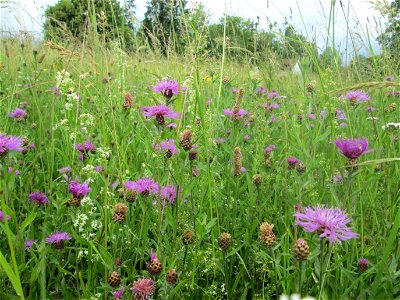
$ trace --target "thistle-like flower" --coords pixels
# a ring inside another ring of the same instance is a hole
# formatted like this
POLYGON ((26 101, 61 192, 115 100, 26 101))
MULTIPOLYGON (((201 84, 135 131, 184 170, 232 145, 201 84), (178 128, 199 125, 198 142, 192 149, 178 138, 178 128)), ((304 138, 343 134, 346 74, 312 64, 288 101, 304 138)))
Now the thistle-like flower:
POLYGON ((304 208, 304 213, 301 212, 297 212, 293 215, 298 219, 296 224, 302 227, 307 232, 317 232, 321 238, 327 238, 332 243, 337 243, 341 244, 341 241, 356 238, 360 235, 355 233, 347 226, 351 221, 347 213, 339 208, 329 208, 318 206, 313 208, 309 207, 304 208))

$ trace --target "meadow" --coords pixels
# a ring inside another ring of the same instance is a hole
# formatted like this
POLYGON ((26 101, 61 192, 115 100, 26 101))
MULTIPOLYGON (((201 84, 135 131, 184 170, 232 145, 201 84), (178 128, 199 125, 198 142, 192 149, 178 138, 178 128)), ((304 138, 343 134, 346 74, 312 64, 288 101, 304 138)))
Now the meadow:
POLYGON ((281 295, 299 294, 317 299, 397 299, 400 295, 399 241, 400 207, 399 77, 384 56, 369 72, 361 72, 360 66, 302 69, 302 74, 294 74, 271 56, 254 59, 225 56, 218 59, 197 53, 195 46, 184 54, 171 53, 167 56, 140 48, 134 53, 124 51, 118 42, 106 46, 100 42, 74 43, 67 47, 50 41, 36 46, 27 38, 18 37, 2 41, 0 80, 0 196, 0 273, 0 299, 277 299, 281 295))

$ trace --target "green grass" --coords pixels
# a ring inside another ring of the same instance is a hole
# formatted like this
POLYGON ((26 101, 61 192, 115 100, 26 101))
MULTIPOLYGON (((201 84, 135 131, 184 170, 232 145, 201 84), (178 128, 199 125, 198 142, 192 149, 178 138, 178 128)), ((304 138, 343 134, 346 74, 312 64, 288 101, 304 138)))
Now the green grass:
MULTIPOLYGON (((130 299, 132 282, 144 277, 152 277, 156 288, 154 299, 274 299, 283 294, 299 293, 321 299, 393 299, 399 296, 399 195, 399 150, 398 131, 381 130, 387 122, 399 122, 398 98, 386 93, 398 90, 398 82, 384 82, 379 72, 357 74, 349 67, 308 69, 299 77, 281 69, 281 62, 272 58, 264 64, 246 63, 226 54, 219 60, 213 57, 171 54, 166 58, 148 50, 134 54, 125 53, 118 44, 107 47, 76 43, 72 46, 58 49, 53 45, 40 45, 35 56, 28 40, 22 48, 17 40, 5 40, 1 49, 1 71, 0 132, 25 137, 36 146, 25 154, 11 151, 8 156, 0 160, 1 174, 0 192, 2 209, 12 219, 0 223, 0 278, 2 299, 92 299, 111 299, 113 289, 108 282, 109 275, 117 270, 125 287, 124 299, 130 299), (352 220, 351 226, 361 237, 337 245, 325 244, 322 255, 320 239, 315 233, 307 233, 295 225, 294 208, 298 203, 305 207, 320 204, 347 210, 352 220), (174 96, 170 107, 181 113, 176 129, 168 130, 145 118, 140 107, 165 103, 165 98, 149 88, 167 76, 187 89, 174 96), (163 206, 158 196, 138 196, 135 202, 128 203, 111 184, 150 176, 162 186, 173 185, 180 191, 174 203, 163 206), (361 157, 357 171, 346 173, 346 160, 331 142, 336 139, 366 137, 374 151, 361 157), (185 128, 190 128, 199 153, 193 162, 181 146, 179 154, 169 159, 153 150, 152 144, 170 138, 178 142, 185 128), (68 182, 57 170, 68 165, 73 169, 70 179, 90 180, 92 205, 69 206, 68 182), (223 109, 232 109, 237 99, 231 88, 243 88, 244 97, 241 107, 250 113, 235 123, 223 114, 223 109), (270 100, 280 104, 280 108, 268 113, 261 106, 268 98, 257 93, 259 86, 277 90, 285 98, 270 100), (338 95, 352 89, 362 89, 370 94, 371 100, 354 106, 338 95), (73 236, 61 250, 45 243, 45 238, 54 231, 67 231, 73 236), (269 249, 261 243, 259 228, 264 221, 274 225, 275 245, 269 249), (293 252, 295 241, 304 237, 310 248, 310 257, 300 264, 293 252), (82 162, 74 145, 82 142, 90 139, 99 150, 82 162), (164 267, 160 275, 151 276, 146 269, 151 248, 164 267), (118 201, 129 206, 124 223, 113 223, 113 207, 118 201), (26 121, 18 122, 7 115, 24 101, 28 102, 26 121), (240 147, 246 172, 234 177, 234 147, 240 147), (28 194, 35 191, 44 192, 51 202, 39 207, 29 202, 28 194), (304 173, 288 169, 286 158, 294 155, 307 166, 304 173), (232 244, 225 252, 220 249, 217 238, 224 232, 231 233, 232 244), (57 96, 51 88, 57 85, 57 72, 66 69, 71 75, 62 79, 61 95, 57 96), (174 286, 166 283, 166 275, 171 268, 177 269, 180 278, 174 286), (264 148, 271 144, 277 145, 270 158, 271 166, 265 164, 264 148), (367 272, 360 273, 357 266, 360 256, 370 260, 367 272), (193 231, 195 238, 192 244, 183 244, 182 235, 185 230, 193 231), (335 115, 336 109, 342 110, 347 118, 345 127, 340 126, 335 115), (125 110, 122 105, 127 92, 133 96, 133 106, 125 110), (345 176, 341 185, 331 182, 336 171, 345 176), (70 87, 81 97, 78 103, 66 95, 70 87), (27 238, 38 241, 26 252, 24 242, 27 238), (100 148, 112 152, 109 160, 102 157, 100 148), (252 178, 257 174, 261 174, 262 184, 255 185, 252 178), (87 171, 97 165, 105 168, 101 173, 87 171), (9 167, 20 170, 18 175, 6 174, 9 167), (77 224, 83 213, 88 219, 84 225, 77 224), (113 261, 120 256, 124 262, 117 267, 113 261), (370 114, 364 109, 372 105, 377 109, 370 114), (101 222, 101 228, 93 228, 91 221, 101 222), (314 91, 309 93, 305 85, 313 83, 314 91), (327 114, 326 120, 320 117, 322 110, 327 114), (216 144, 217 138, 224 138, 225 142, 216 144), (390 108, 391 103, 397 103, 397 109, 390 108), (277 121, 269 124, 273 114, 277 121), (245 127, 244 118, 251 124, 245 127), (308 117, 313 112, 315 121, 308 117)), ((383 56, 383 69, 388 72, 390 66, 383 56)), ((187 53, 197 51, 197 41, 187 53)))

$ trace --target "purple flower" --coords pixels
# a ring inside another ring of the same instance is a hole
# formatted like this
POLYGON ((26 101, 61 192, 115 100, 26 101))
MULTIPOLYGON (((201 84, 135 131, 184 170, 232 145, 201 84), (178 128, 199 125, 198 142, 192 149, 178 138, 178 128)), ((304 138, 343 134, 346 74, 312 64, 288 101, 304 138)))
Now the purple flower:
POLYGON ((96 149, 92 142, 88 139, 86 141, 81 144, 76 144, 76 150, 82 153, 84 159, 86 156, 89 152, 93 152, 93 154, 96 150, 96 149))
POLYGON ((23 142, 21 138, 13 136, 9 136, 3 135, 0 134, 0 158, 4 156, 8 153, 9 150, 20 151, 22 151, 22 146, 23 142))
POLYGON ((277 99, 281 98, 280 94, 275 90, 272 90, 268 95, 268 99, 277 99))
POLYGON ((207 99, 209 100, 206 100, 205 104, 208 106, 210 106, 212 104, 212 100, 211 99, 207 99))
POLYGON ((33 244, 37 242, 37 240, 29 240, 25 241, 25 247, 26 251, 30 250, 30 248, 31 248, 33 244))
POLYGON ((72 181, 69 185, 69 191, 73 196, 75 198, 82 198, 87 196, 90 191, 91 193, 92 189, 87 185, 89 184, 85 181, 84 183, 80 184, 80 183, 76 181, 72 181))
POLYGON ((58 249, 62 248, 63 244, 63 241, 71 240, 72 238, 70 234, 66 232, 54 232, 45 239, 46 243, 51 243, 55 245, 58 249))
POLYGON ((247 171, 246 168, 242 166, 240 169, 241 173, 245 173, 247 171))
POLYGON ((248 114, 248 112, 247 111, 243 109, 238 109, 240 110, 236 113, 235 114, 232 110, 228 109, 224 109, 224 114, 231 117, 231 119, 232 121, 233 117, 240 118, 244 117, 243 116, 248 114))
POLYGON ((154 195, 158 194, 158 183, 153 180, 153 179, 146 177, 135 181, 127 181, 125 184, 125 188, 128 190, 135 192, 144 196, 148 196, 150 194, 154 194, 154 195))
POLYGON ((276 149, 276 146, 272 144, 270 145, 268 145, 264 150, 264 152, 265 156, 269 156, 271 152, 275 149, 276 149))
POLYGON ((12 118, 13 118, 21 120, 21 119, 25 119, 27 116, 27 115, 26 111, 20 108, 17 108, 8 115, 12 118))
POLYGON ((167 99, 171 99, 174 94, 178 94, 179 92, 178 83, 177 81, 167 80, 161 80, 163 81, 159 81, 155 87, 154 85, 154 91, 163 94, 167 99))
POLYGON ((290 167, 291 165, 292 167, 300 162, 301 161, 297 158, 293 156, 287 158, 287 161, 290 167))
POLYGON ((257 87, 257 91, 256 89, 257 94, 262 95, 264 95, 267 91, 265 87, 262 86, 258 88, 257 87))
POLYGON ((70 166, 69 165, 67 166, 63 167, 58 170, 60 174, 63 174, 72 172, 72 170, 70 166))
POLYGON ((369 96, 367 93, 360 91, 356 90, 358 91, 351 91, 347 93, 346 98, 348 100, 352 103, 358 103, 361 101, 366 101, 370 100, 369 96))
POLYGON ((250 135, 245 135, 243 139, 245 142, 249 141, 250 139, 250 135))
MULTIPOLYGON (((0 211, 0 221, 3 222, 4 222, 4 213, 1 209, 0 211)), ((6 219, 9 220, 12 218, 8 215, 6 215, 6 219)))
POLYGON ((368 112, 372 112, 376 110, 376 108, 371 106, 369 107, 367 107, 366 110, 368 112))
POLYGON ((395 77, 392 75, 390 75, 386 77, 383 79, 386 81, 395 81, 395 77))
POLYGON ((326 119, 327 118, 327 114, 325 110, 324 110, 320 112, 320 115, 322 119, 326 119))
POLYGON ((171 130, 171 131, 177 127, 177 124, 175 123, 171 123, 166 126, 166 127, 171 130))
POLYGON ((142 278, 132 283, 132 289, 133 299, 136 300, 148 300, 153 295, 155 291, 154 282, 149 278, 142 278))
POLYGON ((343 111, 339 109, 337 109, 336 112, 336 117, 337 121, 346 120, 347 120, 347 118, 343 111))
POLYGON ((176 198, 176 190, 175 186, 162 186, 160 194, 161 194, 161 198, 163 201, 167 200, 172 204, 173 204, 176 198))
POLYGON ((226 139, 222 138, 215 138, 214 141, 217 145, 219 145, 226 142, 226 139))
POLYGON ((178 118, 180 114, 171 110, 168 106, 164 105, 157 105, 159 106, 142 107, 141 109, 146 117, 155 117, 157 121, 160 125, 164 125, 165 123, 165 118, 167 117, 172 119, 176 119, 178 118))
POLYGON ((18 169, 15 169, 11 167, 8 167, 7 172, 7 174, 9 174, 13 173, 14 176, 18 176, 20 172, 18 169))
POLYGON ((316 116, 315 118, 315 114, 311 113, 310 115, 309 113, 309 119, 311 120, 315 120, 316 116))
MULTIPOLYGON (((339 184, 343 183, 344 178, 343 178, 342 174, 338 171, 336 171, 333 176, 333 181, 332 179, 333 184, 339 184)), ((345 170, 343 175, 344 175, 345 178, 348 174, 348 172, 349 171, 345 170)))
POLYGON ((125 287, 123 285, 119 290, 115 290, 113 293, 114 300, 115 299, 119 299, 121 300, 123 297, 123 295, 125 287))
POLYGON ((44 193, 40 192, 34 192, 29 194, 29 198, 30 202, 34 203, 38 205, 43 205, 49 203, 49 201, 47 197, 46 197, 44 193))
POLYGON ((269 104, 267 103, 263 103, 261 106, 265 108, 266 112, 271 111, 275 109, 281 108, 279 107, 281 106, 277 103, 273 103, 269 104))
POLYGON ((236 88, 232 88, 231 91, 232 93, 237 94, 239 91, 240 90, 236 88))
POLYGON ((161 141, 160 144, 154 144, 152 145, 156 152, 165 152, 167 157, 172 157, 170 156, 179 154, 179 150, 176 146, 174 142, 174 139, 166 139, 168 140, 161 141))
POLYGON ((269 120, 268 124, 271 125, 277 121, 275 120, 277 120, 275 116, 271 116, 270 120, 269 120))
POLYGON ((347 213, 338 208, 329 208, 319 206, 312 208, 307 206, 304 210, 304 213, 297 212, 293 215, 298 219, 296 224, 302 227, 307 232, 312 232, 316 231, 322 239, 325 237, 332 243, 337 243, 341 244, 341 240, 347 240, 359 237, 359 235, 355 233, 347 226, 351 221, 347 213))
POLYGON ((362 155, 362 154, 371 152, 375 149, 368 149, 368 140, 365 138, 358 138, 354 139, 339 139, 334 141, 334 142, 338 148, 340 150, 341 154, 350 159, 356 159, 362 155))

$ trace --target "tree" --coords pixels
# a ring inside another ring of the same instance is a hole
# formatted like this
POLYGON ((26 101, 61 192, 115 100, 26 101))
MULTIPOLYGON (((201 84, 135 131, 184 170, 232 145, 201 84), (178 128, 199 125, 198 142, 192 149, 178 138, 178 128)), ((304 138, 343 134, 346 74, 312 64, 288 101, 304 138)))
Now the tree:
POLYGON ((97 17, 97 32, 105 37, 106 41, 116 40, 123 37, 128 45, 132 37, 133 31, 133 27, 129 25, 129 20, 125 21, 125 16, 135 8, 134 4, 134 0, 129 0, 128 7, 122 8, 117 0, 61 0, 54 5, 47 8, 45 12, 46 20, 44 24, 44 35, 45 39, 55 39, 61 41, 65 39, 65 28, 74 36, 83 39, 83 30, 85 25, 89 23, 91 17, 97 17))
POLYGON ((331 66, 335 66, 340 67, 342 64, 342 58, 341 54, 339 50, 329 46, 321 53, 319 57, 320 65, 321 65, 325 68, 331 66))
POLYGON ((400 54, 400 0, 395 0, 388 5, 385 1, 382 5, 381 1, 377 3, 376 7, 387 20, 385 32, 381 34, 378 38, 379 43, 383 46, 384 49, 388 51, 389 55, 394 58, 397 65, 397 69, 400 68, 398 58, 400 54))
POLYGON ((180 53, 185 43, 183 37, 185 33, 185 28, 184 17, 187 12, 185 8, 186 6, 186 0, 149 0, 142 26, 142 30, 148 40, 149 44, 156 48, 158 43, 161 47, 162 54, 166 54, 168 48, 171 48, 180 53))

